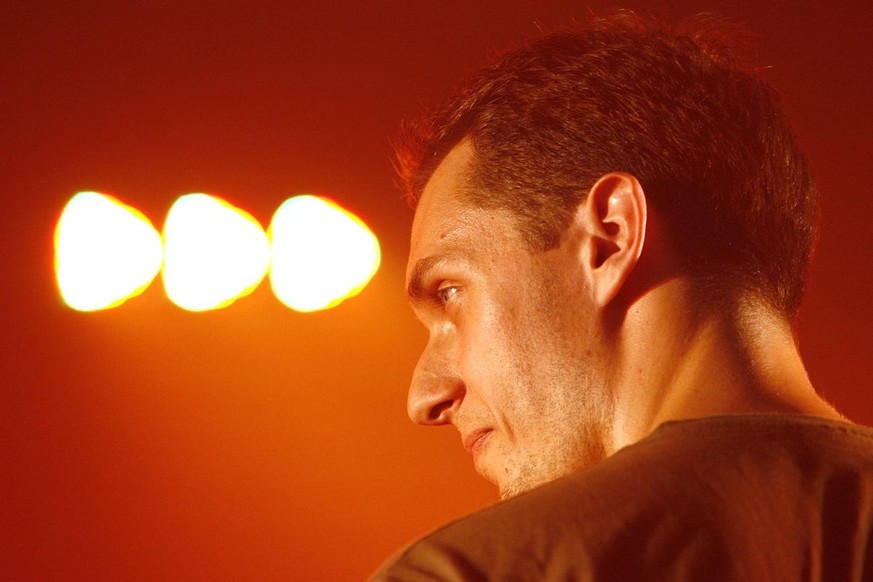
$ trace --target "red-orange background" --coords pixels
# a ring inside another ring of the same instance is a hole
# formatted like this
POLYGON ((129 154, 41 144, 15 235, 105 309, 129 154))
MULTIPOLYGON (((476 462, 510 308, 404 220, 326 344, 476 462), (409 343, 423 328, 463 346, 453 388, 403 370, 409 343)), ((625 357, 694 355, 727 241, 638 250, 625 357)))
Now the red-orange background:
MULTIPOLYGON (((0 212, 2 331, 0 369, 0 569, 5 579, 361 579, 401 544, 441 523, 493 501, 495 493, 475 476, 453 430, 416 428, 405 418, 405 385, 425 337, 406 308, 401 284, 411 216, 393 185, 389 141, 400 119, 446 94, 454 83, 496 50, 607 3, 558 1, 322 2, 7 2, 0 12, 0 174, 3 190, 0 212), (158 227, 176 196, 198 190, 218 194, 254 214, 264 225, 284 198, 303 192, 330 193, 368 222, 383 242, 383 268, 362 295, 329 312, 299 315, 281 306, 266 286, 220 313, 192 314, 170 305, 157 281, 144 295, 108 313, 82 314, 63 307, 54 286, 51 248, 53 224, 69 196, 84 188, 111 193, 143 211, 158 227)), ((765 76, 776 86, 816 171, 822 192, 823 230, 801 323, 802 350, 814 381, 826 396, 858 423, 873 424, 873 402, 869 394, 873 227, 871 193, 871 10, 865 2, 701 2, 625 2, 673 21, 701 10, 715 10, 749 24, 765 76)))

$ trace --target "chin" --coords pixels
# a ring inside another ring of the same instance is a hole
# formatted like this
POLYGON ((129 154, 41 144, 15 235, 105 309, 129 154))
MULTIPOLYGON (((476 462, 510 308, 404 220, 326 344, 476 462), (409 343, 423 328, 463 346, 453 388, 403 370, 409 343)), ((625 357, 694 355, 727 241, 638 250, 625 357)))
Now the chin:
POLYGON ((497 483, 500 500, 506 500, 533 489, 550 481, 550 479, 521 479, 508 482, 497 483))
POLYGON ((520 486, 514 483, 509 485, 499 487, 499 496, 501 500, 506 500, 526 492, 537 487, 539 485, 524 486, 520 486))
POLYGON ((507 479, 489 479, 497 486, 501 500, 505 500, 560 479, 591 463, 584 463, 579 466, 571 465, 562 465, 539 467, 540 471, 535 471, 529 466, 525 469, 518 471, 516 475, 507 475, 507 479))

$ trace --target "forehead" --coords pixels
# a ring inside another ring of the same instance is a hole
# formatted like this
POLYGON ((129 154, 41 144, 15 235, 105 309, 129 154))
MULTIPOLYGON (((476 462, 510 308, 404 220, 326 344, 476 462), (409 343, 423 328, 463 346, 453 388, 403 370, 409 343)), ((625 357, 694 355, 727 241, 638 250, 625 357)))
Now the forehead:
POLYGON ((466 172, 472 157, 472 152, 468 143, 463 143, 451 150, 438 166, 424 188, 416 208, 412 231, 412 240, 413 244, 431 231, 436 230, 441 231, 440 238, 450 235, 463 217, 461 198, 466 182, 466 172))
POLYGON ((475 206, 466 201, 467 171, 473 157, 472 146, 465 140, 450 151, 436 169, 425 187, 416 209, 412 230, 407 276, 411 273, 417 262, 422 259, 447 255, 453 257, 484 250, 483 246, 493 246, 499 238, 506 243, 506 237, 514 232, 514 223, 508 211, 499 209, 486 209, 475 206), (498 232, 505 236, 497 237, 498 232))

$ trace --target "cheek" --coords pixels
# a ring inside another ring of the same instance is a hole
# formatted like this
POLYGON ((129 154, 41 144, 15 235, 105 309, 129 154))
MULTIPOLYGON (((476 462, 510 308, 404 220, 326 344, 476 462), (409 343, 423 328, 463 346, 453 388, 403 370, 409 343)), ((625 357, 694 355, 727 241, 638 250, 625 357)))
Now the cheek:
POLYGON ((481 321, 475 332, 465 337, 467 358, 464 364, 468 374, 468 391, 481 399, 495 418, 503 419, 503 423, 514 424, 521 421, 525 411, 540 405, 541 395, 537 394, 539 382, 536 372, 538 351, 526 335, 529 329, 510 318, 494 316, 481 321))
POLYGON ((468 390, 483 395, 497 391, 506 382, 505 375, 507 370, 514 367, 511 361, 512 335, 505 322, 490 304, 475 303, 471 301, 464 305, 464 314, 457 321, 457 331, 458 365, 468 390))
POLYGON ((471 317, 467 317, 463 321, 459 321, 457 326, 456 345, 457 349, 459 370, 469 390, 477 390, 481 384, 487 380, 488 371, 494 366, 491 361, 492 351, 488 341, 489 334, 487 329, 481 327, 481 322, 471 317))

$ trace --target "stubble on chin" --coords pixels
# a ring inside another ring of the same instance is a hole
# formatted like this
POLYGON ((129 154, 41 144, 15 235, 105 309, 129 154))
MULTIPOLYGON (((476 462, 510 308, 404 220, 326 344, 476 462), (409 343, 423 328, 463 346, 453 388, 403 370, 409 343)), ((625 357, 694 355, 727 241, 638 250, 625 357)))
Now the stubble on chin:
POLYGON ((494 480, 498 487, 498 492, 501 500, 506 500, 586 468, 602 460, 607 456, 600 435, 591 433, 583 436, 572 446, 565 446, 547 456, 541 455, 532 455, 522 461, 513 470, 505 466, 503 478, 494 480))

